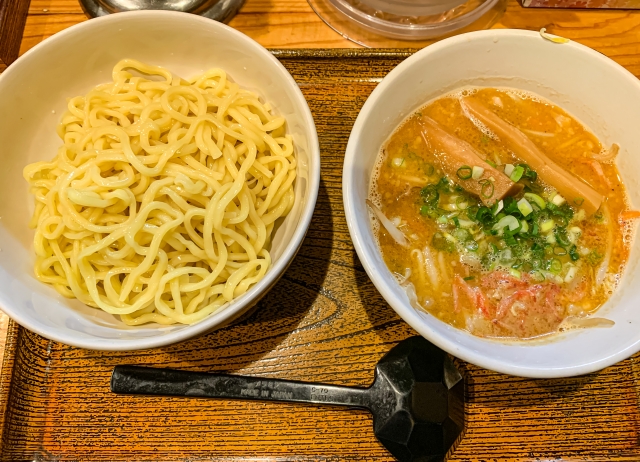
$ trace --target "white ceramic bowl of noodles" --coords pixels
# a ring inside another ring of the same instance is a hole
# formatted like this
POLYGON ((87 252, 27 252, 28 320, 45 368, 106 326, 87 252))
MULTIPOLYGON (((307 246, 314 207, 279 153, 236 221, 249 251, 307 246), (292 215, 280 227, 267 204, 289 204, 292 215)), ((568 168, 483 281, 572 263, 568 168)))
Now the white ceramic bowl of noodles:
POLYGON ((636 268, 640 255, 640 244, 634 240, 628 265, 618 290, 596 314, 616 321, 613 327, 576 330, 542 340, 525 342, 496 341, 474 337, 410 306, 408 298, 385 265, 374 239, 365 200, 367 196, 372 168, 381 146, 403 119, 430 100, 460 86, 507 86, 535 92, 567 110, 589 127, 606 146, 615 141, 622 147, 617 161, 633 207, 640 207, 640 142, 636 139, 640 120, 640 81, 624 68, 597 52, 575 42, 556 44, 544 39, 536 32, 516 30, 488 30, 452 37, 425 48, 404 61, 388 74, 372 93, 361 110, 351 133, 344 162, 343 195, 348 226, 358 255, 372 281, 392 308, 420 334, 449 353, 482 367, 513 375, 550 378, 579 375, 599 370, 626 358, 640 350, 640 273, 636 268))
POLYGON ((45 337, 78 347, 101 350, 126 350, 156 347, 180 341, 224 325, 247 311, 272 287, 291 262, 303 240, 314 210, 319 184, 320 157, 315 125, 307 103, 293 78, 273 55, 247 36, 223 24, 191 14, 161 11, 140 11, 111 15, 81 23, 52 36, 26 53, 0 76, 0 106, 3 114, 0 135, 3 165, 0 176, 0 308, 21 325, 45 337), (223 68, 233 80, 271 104, 276 114, 286 117, 287 132, 292 134, 298 160, 294 207, 277 229, 271 246, 272 264, 264 278, 222 310, 193 325, 164 326, 149 324, 136 327, 127 326, 115 316, 61 296, 50 287, 37 281, 33 275, 34 254, 32 248, 33 231, 28 228, 29 217, 34 208, 33 199, 22 176, 24 166, 37 160, 51 160, 61 142, 55 131, 68 97, 85 94, 96 85, 110 80, 112 67, 122 58, 131 58, 150 64, 162 66, 183 77, 193 76, 213 67, 223 68))

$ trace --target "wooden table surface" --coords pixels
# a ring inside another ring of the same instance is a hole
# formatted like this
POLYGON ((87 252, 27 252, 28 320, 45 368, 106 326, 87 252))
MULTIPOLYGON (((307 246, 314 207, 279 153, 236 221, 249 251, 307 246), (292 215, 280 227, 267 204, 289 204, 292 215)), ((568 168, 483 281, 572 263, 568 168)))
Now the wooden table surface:
MULTIPOLYGON (((535 30, 546 27, 548 31, 571 39, 596 49, 624 66, 636 76, 640 77, 640 10, 591 10, 523 9, 516 0, 509 0, 506 11, 493 28, 517 28, 535 30)), ((279 48, 344 48, 359 47, 335 32, 319 19, 305 0, 247 0, 239 14, 229 24, 245 33, 266 47, 279 48)), ((32 0, 20 50, 22 54, 44 39, 70 26, 87 19, 76 0, 32 0)), ((0 311, 0 364, 3 356, 8 318, 0 311)))
MULTIPOLYGON (((514 28, 536 30, 546 26, 547 31, 570 38, 599 51, 620 63, 636 75, 640 77, 640 10, 597 10, 529 9, 521 7, 517 0, 508 0, 507 11, 493 28, 514 28)), ((231 20, 230 25, 248 35, 266 47, 277 48, 346 48, 359 46, 342 37, 327 26, 312 10, 306 0, 247 0, 239 14, 231 20)), ((87 19, 76 0, 32 0, 21 48, 22 53, 56 32, 87 19)), ((380 42, 380 46, 385 46, 384 42, 380 42)))

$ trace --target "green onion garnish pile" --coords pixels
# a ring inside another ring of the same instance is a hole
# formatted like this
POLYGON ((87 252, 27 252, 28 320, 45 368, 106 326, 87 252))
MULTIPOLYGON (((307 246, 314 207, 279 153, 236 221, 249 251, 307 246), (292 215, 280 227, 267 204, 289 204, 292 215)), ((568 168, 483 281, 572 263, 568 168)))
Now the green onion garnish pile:
MULTIPOLYGON (((580 228, 570 225, 574 217, 575 209, 560 196, 554 193, 547 195, 537 180, 537 173, 525 164, 505 167, 505 173, 515 182, 521 182, 525 188, 517 197, 507 197, 490 207, 484 206, 478 197, 473 196, 443 176, 438 183, 428 185, 420 190, 419 213, 436 221, 439 230, 433 235, 431 244, 435 249, 451 252, 455 250, 477 259, 484 269, 488 271, 498 268, 506 269, 514 277, 521 278, 522 273, 529 273, 534 280, 542 281, 546 279, 568 282, 567 278, 576 273, 572 268, 581 257, 578 251, 577 242, 581 234, 580 228)), ((464 180, 472 177, 474 167, 464 166, 457 170, 457 176, 464 180)), ((480 192, 487 197, 492 195, 493 184, 486 179, 480 192)), ((586 257, 588 263, 596 259, 597 255, 590 254, 586 257)), ((580 202, 578 198, 572 201, 575 207, 580 202)))

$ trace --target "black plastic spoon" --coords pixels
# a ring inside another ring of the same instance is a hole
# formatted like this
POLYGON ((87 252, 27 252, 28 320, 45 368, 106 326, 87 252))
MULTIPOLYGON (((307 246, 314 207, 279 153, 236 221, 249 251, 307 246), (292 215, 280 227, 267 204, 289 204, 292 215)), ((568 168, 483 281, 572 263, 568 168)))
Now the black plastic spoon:
POLYGON ((461 438, 464 428, 464 379, 448 355, 421 337, 412 337, 401 342, 389 351, 376 365, 374 382, 368 389, 231 375, 194 372, 133 366, 115 366, 111 380, 111 390, 116 393, 131 394, 286 401, 347 406, 367 409, 373 414, 375 436, 399 461, 434 462, 443 460, 448 451, 461 438))

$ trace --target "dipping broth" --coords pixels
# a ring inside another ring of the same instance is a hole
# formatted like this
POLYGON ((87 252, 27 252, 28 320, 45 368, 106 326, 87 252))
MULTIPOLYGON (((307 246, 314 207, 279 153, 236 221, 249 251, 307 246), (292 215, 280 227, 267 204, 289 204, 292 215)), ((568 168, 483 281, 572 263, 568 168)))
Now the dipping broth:
POLYGON ((603 147, 593 134, 565 111, 536 95, 517 90, 468 87, 428 103, 405 120, 383 146, 371 182, 369 199, 374 229, 385 262, 406 291, 415 308, 423 309, 447 323, 478 336, 527 339, 576 327, 612 325, 612 321, 591 316, 614 292, 626 263, 630 244, 630 220, 638 214, 628 210, 625 190, 614 161, 618 146, 603 147))

